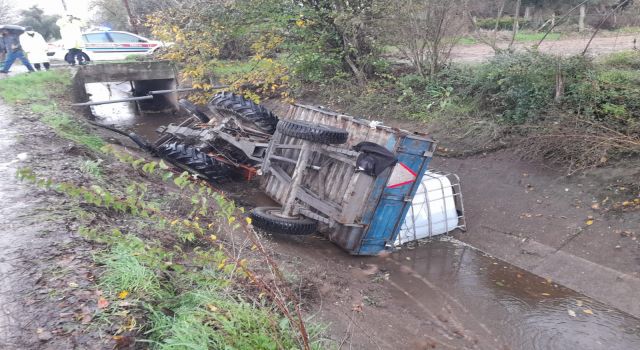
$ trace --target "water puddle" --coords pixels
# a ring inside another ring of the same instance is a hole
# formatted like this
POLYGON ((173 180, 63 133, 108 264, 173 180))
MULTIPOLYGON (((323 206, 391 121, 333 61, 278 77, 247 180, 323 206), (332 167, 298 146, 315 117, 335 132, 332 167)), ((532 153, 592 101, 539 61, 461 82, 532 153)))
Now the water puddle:
POLYGON ((357 257, 349 256, 331 243, 321 239, 293 240, 289 237, 275 235, 273 240, 289 256, 304 256, 323 266, 334 266, 336 271, 347 266, 350 273, 336 272, 348 287, 363 290, 383 290, 388 299, 381 302, 383 320, 363 320, 380 333, 375 336, 386 339, 402 336, 410 342, 393 339, 395 348, 414 348, 415 340, 434 335, 429 325, 439 322, 447 327, 459 328, 461 334, 477 340, 476 344, 450 342, 454 348, 541 350, 545 349, 618 350, 640 349, 640 320, 564 287, 484 254, 459 242, 446 239, 423 243, 413 249, 405 248, 383 257, 357 257), (391 334, 384 328, 392 326, 391 334))
POLYGON ((531 274, 521 269, 484 255, 469 247, 449 242, 435 241, 414 249, 406 249, 391 255, 389 259, 370 258, 365 260, 388 273, 389 279, 398 286, 395 296, 402 298, 408 291, 419 302, 432 307, 439 302, 449 302, 457 313, 457 317, 466 324, 482 323, 512 349, 640 349, 640 320, 554 283, 531 274), (456 309, 456 300, 462 307, 456 309))

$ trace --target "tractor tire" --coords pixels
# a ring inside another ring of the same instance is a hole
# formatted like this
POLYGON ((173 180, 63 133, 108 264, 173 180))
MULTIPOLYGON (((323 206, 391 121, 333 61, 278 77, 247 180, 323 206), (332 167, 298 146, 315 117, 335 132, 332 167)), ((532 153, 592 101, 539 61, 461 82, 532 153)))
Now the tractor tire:
POLYGON ((327 125, 310 123, 305 121, 293 120, 280 120, 277 126, 277 130, 281 132, 283 135, 322 144, 343 144, 347 142, 349 134, 346 130, 333 127, 327 125))
POLYGON ((282 210, 280 207, 255 207, 250 214, 254 226, 269 232, 290 235, 309 235, 317 231, 317 222, 313 220, 300 215, 300 216, 293 218, 282 217, 276 214, 282 210))
POLYGON ((279 118, 265 107, 248 100, 241 96, 230 92, 222 92, 215 95, 209 103, 209 108, 223 113, 229 113, 243 122, 249 123, 258 130, 268 134, 274 134, 279 118))
POLYGON ((201 111, 199 107, 193 103, 185 99, 180 99, 178 103, 179 103, 180 107, 187 111, 190 115, 196 118, 202 122, 203 123, 207 123, 211 120, 210 119, 205 113, 201 111))
POLYGON ((218 181, 230 177, 230 170, 229 166, 211 157, 194 147, 175 142, 165 144, 159 147, 157 151, 158 155, 164 159, 184 169, 200 175, 209 180, 218 181))
MULTIPOLYGON (((82 59, 82 63, 78 62, 80 64, 85 64, 91 61, 90 57, 84 52, 81 53, 82 59)), ((65 62, 68 62, 69 60, 69 53, 66 53, 64 59, 65 62)))

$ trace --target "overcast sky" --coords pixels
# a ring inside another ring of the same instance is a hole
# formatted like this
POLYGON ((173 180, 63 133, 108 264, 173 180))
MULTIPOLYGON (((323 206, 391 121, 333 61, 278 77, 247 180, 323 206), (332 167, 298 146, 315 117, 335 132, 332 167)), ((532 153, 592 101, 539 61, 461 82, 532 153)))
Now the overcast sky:
MULTIPOLYGON (((36 5, 43 9, 48 14, 56 14, 60 15, 64 14, 64 9, 62 4, 62 0, 10 0, 16 9, 20 10, 29 8, 32 6, 36 5)), ((65 0, 69 11, 78 17, 88 21, 92 17, 89 13, 89 4, 90 0, 65 0)))

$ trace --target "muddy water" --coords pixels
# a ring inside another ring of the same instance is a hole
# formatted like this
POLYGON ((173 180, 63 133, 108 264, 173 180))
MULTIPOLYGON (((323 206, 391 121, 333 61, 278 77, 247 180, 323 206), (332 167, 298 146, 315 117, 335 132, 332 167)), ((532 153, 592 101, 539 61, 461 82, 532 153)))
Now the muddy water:
MULTIPOLYGON (((124 102, 94 106, 91 107, 92 113, 96 118, 98 122, 112 126, 125 131, 133 131, 151 141, 156 139, 158 135, 155 131, 160 126, 179 122, 180 117, 169 114, 151 114, 143 115, 138 112, 135 102, 124 102)), ((131 86, 129 82, 109 82, 107 83, 94 83, 86 84, 86 90, 90 97, 91 101, 101 101, 121 99, 131 97, 131 86)))
POLYGON ((484 255, 469 247, 449 242, 432 242, 427 245, 410 250, 403 250, 380 262, 371 258, 371 263, 379 263, 380 268, 389 272, 390 279, 398 285, 396 296, 402 297, 401 288, 426 305, 432 305, 434 299, 450 303, 458 312, 459 317, 465 324, 481 322, 512 349, 640 349, 640 321, 634 318, 549 281, 542 279, 513 266, 484 255))
MULTIPOLYGON (((350 274, 342 276, 354 283, 358 280, 377 281, 374 288, 381 288, 388 292, 388 298, 383 303, 386 311, 401 315, 394 325, 391 317, 382 322, 374 321, 372 327, 380 330, 379 337, 405 337, 408 341, 393 342, 395 348, 414 348, 415 340, 430 336, 425 323, 436 319, 449 325, 455 325, 476 344, 451 343, 456 348, 505 349, 618 349, 623 350, 640 349, 640 320, 580 294, 484 254, 459 242, 447 240, 430 242, 411 249, 405 248, 386 257, 357 258, 349 256, 327 241, 312 239, 295 242, 286 237, 274 236, 276 243, 292 256, 309 255, 310 259, 326 266, 349 266, 350 274), (387 326, 396 329, 391 335, 384 331, 387 326)), ((359 284, 360 289, 367 289, 359 284)))

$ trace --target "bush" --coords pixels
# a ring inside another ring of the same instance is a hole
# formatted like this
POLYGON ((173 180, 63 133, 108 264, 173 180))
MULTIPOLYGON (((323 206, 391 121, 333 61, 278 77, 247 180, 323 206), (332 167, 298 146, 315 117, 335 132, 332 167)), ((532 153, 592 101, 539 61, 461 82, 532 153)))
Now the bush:
POLYGON ((578 57, 566 59, 559 58, 534 52, 530 53, 504 54, 496 56, 492 61, 480 66, 470 87, 468 94, 475 96, 486 110, 502 116, 503 120, 509 123, 518 124, 543 118, 544 110, 553 103, 556 80, 556 75, 559 68, 565 78, 565 86, 570 86, 583 77, 590 64, 586 59, 578 57))
MULTIPOLYGON (((478 19, 476 23, 477 27, 482 29, 489 30, 494 30, 496 26, 496 21, 498 25, 498 30, 512 30, 513 26, 514 18, 507 16, 508 17, 503 17, 499 19, 492 18, 478 19)), ((529 20, 526 20, 522 18, 519 18, 519 28, 528 28, 531 24, 529 20)))
POLYGON ((625 128, 640 121, 640 99, 636 96, 640 96, 640 72, 616 69, 605 67, 598 67, 598 71, 593 71, 580 82, 568 87, 567 92, 566 108, 593 120, 610 123, 619 128, 625 128))

